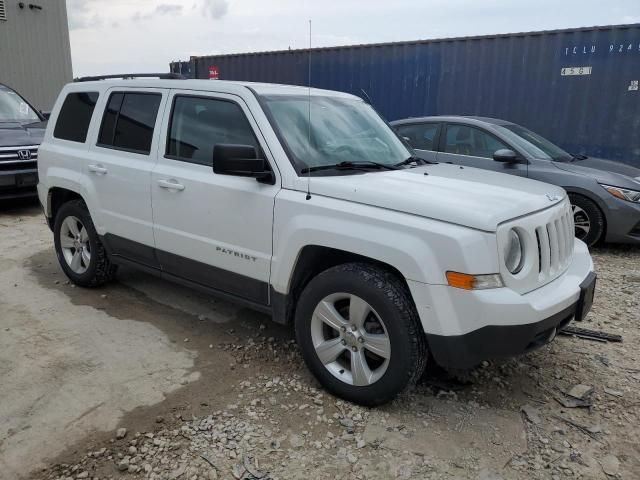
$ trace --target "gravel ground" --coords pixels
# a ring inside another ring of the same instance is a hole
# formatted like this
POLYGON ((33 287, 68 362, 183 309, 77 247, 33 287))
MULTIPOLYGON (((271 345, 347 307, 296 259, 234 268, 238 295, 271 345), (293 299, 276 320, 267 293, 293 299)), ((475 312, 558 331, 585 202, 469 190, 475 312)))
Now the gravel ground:
MULTIPOLYGON (((50 291, 70 302, 59 307, 66 314, 84 307, 86 316, 98 314, 119 320, 108 324, 108 330, 121 328, 125 319, 161 331, 167 340, 160 341, 183 363, 173 384, 162 390, 161 401, 146 398, 135 407, 122 407, 116 422, 95 422, 89 414, 80 431, 59 427, 42 430, 31 424, 20 447, 11 435, 0 430, 0 478, 69 479, 287 479, 416 478, 453 479, 640 478, 640 368, 637 325, 640 318, 640 248, 615 246, 593 250, 599 281, 593 310, 580 326, 622 335, 623 343, 604 343, 564 336, 530 355, 501 363, 487 362, 472 372, 454 375, 431 368, 415 389, 382 408, 367 409, 338 400, 324 392, 304 368, 290 330, 270 323, 267 317, 197 295, 139 273, 122 270, 117 283, 93 292, 66 285, 55 261, 48 231, 32 207, 21 210, 0 214, 0 229, 22 229, 39 247, 25 249, 13 266, 26 272, 23 281, 38 291, 50 291), (33 458, 18 470, 10 458, 22 450, 33 458), (35 435, 50 445, 27 443, 35 435), (169 307, 177 297, 188 297, 181 305, 169 307)), ((148 350, 132 358, 132 367, 149 361, 156 344, 148 343, 148 350)), ((119 407, 118 395, 105 398, 97 410, 119 407)), ((0 296, 0 308, 16 309, 17 299, 0 296)), ((118 375, 104 375, 105 390, 120 382, 118 375)), ((0 394, 0 429, 5 425, 6 402, 0 394)), ((10 257, 3 247, 5 234, 0 232, 0 263, 10 257)), ((0 328, 13 331, 21 326, 0 318, 0 328)), ((0 367, 0 385, 9 374, 0 367)), ((119 342, 123 339, 104 337, 103 342, 119 342)), ((146 335, 130 328, 128 336, 146 335)), ((140 351, 140 343, 131 348, 140 351)))

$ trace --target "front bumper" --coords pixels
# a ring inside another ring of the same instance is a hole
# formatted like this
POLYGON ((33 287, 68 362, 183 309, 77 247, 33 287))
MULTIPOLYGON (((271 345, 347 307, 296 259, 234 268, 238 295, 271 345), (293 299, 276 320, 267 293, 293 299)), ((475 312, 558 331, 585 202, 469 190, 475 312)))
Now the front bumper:
POLYGON ((640 204, 630 202, 615 198, 612 198, 607 204, 608 211, 606 213, 606 236, 605 241, 611 243, 624 243, 640 245, 640 204))
POLYGON ((0 199, 7 199, 29 197, 37 196, 36 186, 38 182, 38 173, 37 169, 27 169, 23 170, 16 170, 0 171, 0 199))
POLYGON ((409 286, 414 298, 432 354, 439 365, 454 368, 469 368, 486 359, 518 355, 532 350, 552 340, 555 332, 568 324, 573 318, 580 303, 582 288, 593 274, 593 264, 587 248, 583 242, 576 240, 572 262, 566 272, 551 282, 529 293, 521 294, 507 288, 472 291, 462 290, 443 285, 427 285, 409 281, 409 286))
POLYGON ((456 336, 427 335, 428 344, 432 355, 438 364, 449 368, 468 369, 478 365, 482 360, 511 357, 530 352, 552 341, 555 337, 556 333, 569 324, 574 317, 577 303, 542 321, 531 324, 503 326, 487 326, 464 335, 456 336))

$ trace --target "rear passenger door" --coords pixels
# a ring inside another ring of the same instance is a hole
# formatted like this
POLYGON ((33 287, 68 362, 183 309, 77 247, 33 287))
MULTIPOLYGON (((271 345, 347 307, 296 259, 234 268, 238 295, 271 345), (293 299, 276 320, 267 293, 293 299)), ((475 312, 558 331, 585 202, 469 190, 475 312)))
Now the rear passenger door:
POLYGON ((147 266, 159 268, 153 251, 154 245, 150 186, 152 169, 157 160, 157 149, 159 141, 159 127, 168 91, 160 89, 114 88, 107 91, 101 104, 106 107, 100 110, 103 114, 85 165, 85 174, 93 191, 90 195, 95 200, 98 212, 96 216, 98 232, 104 236, 103 240, 108 249, 114 254, 147 266))
POLYGON ((427 160, 432 161, 436 161, 439 138, 441 127, 441 123, 416 123, 414 124, 404 124, 396 127, 397 132, 408 141, 415 151, 418 156, 427 160))
POLYGON ((272 249, 273 208, 280 181, 275 169, 276 185, 260 183, 254 178, 215 174, 212 167, 213 148, 217 144, 253 145, 273 169, 274 163, 254 119, 241 98, 231 94, 196 93, 189 91, 172 91, 170 116, 163 126, 160 157, 152 176, 152 198, 157 255, 164 273, 262 305, 268 304, 269 298, 268 290, 272 249))
POLYGON ((437 156, 437 161, 446 162, 522 176, 527 176, 527 165, 523 163, 513 164, 493 161, 493 156, 496 151, 502 149, 515 150, 486 130, 472 126, 460 124, 446 124, 444 136, 440 151, 437 156))

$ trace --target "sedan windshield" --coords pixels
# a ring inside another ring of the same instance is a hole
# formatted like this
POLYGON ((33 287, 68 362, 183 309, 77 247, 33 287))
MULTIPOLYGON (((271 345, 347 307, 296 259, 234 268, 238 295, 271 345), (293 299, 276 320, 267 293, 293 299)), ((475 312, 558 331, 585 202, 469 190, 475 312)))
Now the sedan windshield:
MULTIPOLYGON (((362 168, 354 170, 339 168, 334 171, 341 174, 354 173, 375 163, 392 166, 404 161, 413 154, 382 119, 371 106, 358 99, 323 96, 305 96, 275 95, 263 97, 266 108, 299 173, 308 168, 349 163, 358 164, 362 168)), ((379 167, 377 171, 386 171, 379 167)), ((325 172, 332 169, 322 169, 325 172)))
POLYGON ((567 162, 572 160, 573 156, 548 140, 541 136, 519 125, 513 124, 509 124, 498 127, 505 133, 508 132, 517 135, 520 140, 519 145, 535 158, 550 160, 561 162, 567 162), (529 145, 522 145, 523 139, 529 145))
POLYGON ((32 109, 28 103, 12 90, 0 88, 0 122, 8 122, 31 123, 40 121, 38 114, 32 109))

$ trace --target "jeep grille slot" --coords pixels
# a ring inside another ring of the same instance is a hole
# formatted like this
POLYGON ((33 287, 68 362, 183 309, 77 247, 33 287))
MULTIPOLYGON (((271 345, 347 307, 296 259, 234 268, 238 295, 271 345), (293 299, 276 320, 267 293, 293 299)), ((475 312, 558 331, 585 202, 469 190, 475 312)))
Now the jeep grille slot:
POLYGON ((573 249, 574 228, 570 211, 562 208, 562 212, 543 226, 539 226, 535 230, 538 254, 538 269, 540 280, 542 281, 553 276, 567 267, 571 260, 573 249))
POLYGON ((546 228, 540 227, 536 227, 536 236, 538 245, 539 259, 539 273, 547 275, 550 269, 550 253, 549 236, 547 232, 546 228))

